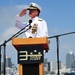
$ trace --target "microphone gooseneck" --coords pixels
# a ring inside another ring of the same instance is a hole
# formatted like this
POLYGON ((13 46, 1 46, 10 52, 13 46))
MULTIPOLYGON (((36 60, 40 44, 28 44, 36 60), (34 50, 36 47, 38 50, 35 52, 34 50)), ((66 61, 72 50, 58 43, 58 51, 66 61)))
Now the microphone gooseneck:
POLYGON ((32 26, 31 25, 32 21, 30 18, 29 23, 29 30, 32 26))

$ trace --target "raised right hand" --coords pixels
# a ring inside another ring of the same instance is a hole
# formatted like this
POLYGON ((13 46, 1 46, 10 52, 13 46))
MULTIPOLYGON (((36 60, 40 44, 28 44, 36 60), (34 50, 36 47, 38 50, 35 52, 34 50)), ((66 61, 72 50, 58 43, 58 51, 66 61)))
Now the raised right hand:
POLYGON ((27 10, 28 9, 24 9, 20 12, 19 16, 21 17, 25 15, 27 10))

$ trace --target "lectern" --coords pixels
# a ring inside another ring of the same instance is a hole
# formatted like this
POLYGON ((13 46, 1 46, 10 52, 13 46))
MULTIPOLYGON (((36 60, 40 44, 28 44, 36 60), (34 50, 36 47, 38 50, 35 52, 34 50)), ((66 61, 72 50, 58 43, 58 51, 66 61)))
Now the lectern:
POLYGON ((17 49, 18 54, 18 58, 19 70, 19 75, 44 75, 44 51, 45 49, 47 53, 49 49, 48 43, 48 39, 46 38, 13 38, 12 41, 13 46, 17 49))

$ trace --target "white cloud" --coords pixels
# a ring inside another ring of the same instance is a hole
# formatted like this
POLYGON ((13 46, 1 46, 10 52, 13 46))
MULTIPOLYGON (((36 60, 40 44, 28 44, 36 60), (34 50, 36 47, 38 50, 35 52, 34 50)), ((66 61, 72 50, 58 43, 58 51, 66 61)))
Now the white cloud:
POLYGON ((8 37, 13 35, 13 33, 14 35, 16 31, 17 33, 17 29, 14 27, 10 27, 6 29, 2 36, 4 38, 8 38, 8 37))
POLYGON ((30 6, 26 5, 16 5, 16 8, 21 9, 28 8, 30 6))
MULTIPOLYGON (((1 41, 5 39, 10 37, 10 35, 11 37, 13 33, 14 35, 17 31, 18 30, 15 26, 15 21, 16 15, 20 13, 23 8, 27 7, 27 5, 18 5, 14 6, 4 7, 1 9, 0 16, 0 22, 1 20, 0 25, 1 31, 0 29, 0 34, 2 38, 1 39, 0 37, 1 41)), ((26 19, 30 16, 26 15, 25 17, 27 17, 23 19, 26 19)))
MULTIPOLYGON (((27 7, 27 5, 16 5, 16 6, 2 7, 0 13, 0 44, 1 44, 6 40, 7 40, 11 37, 16 33, 20 30, 16 28, 15 25, 15 19, 17 14, 21 12, 23 8, 27 7)), ((16 60, 17 56, 15 52, 15 48, 12 47, 12 42, 10 42, 6 44, 7 48, 6 47, 7 51, 6 49, 7 53, 7 55, 11 57, 14 63, 15 60, 17 64, 17 58, 16 60), (13 56, 14 54, 14 58, 13 56), (11 53, 12 53, 12 54, 11 55, 11 53), (15 59, 15 57, 16 57, 16 58, 15 59)), ((26 15, 25 17, 27 17, 23 19, 26 19, 30 16, 26 15)))

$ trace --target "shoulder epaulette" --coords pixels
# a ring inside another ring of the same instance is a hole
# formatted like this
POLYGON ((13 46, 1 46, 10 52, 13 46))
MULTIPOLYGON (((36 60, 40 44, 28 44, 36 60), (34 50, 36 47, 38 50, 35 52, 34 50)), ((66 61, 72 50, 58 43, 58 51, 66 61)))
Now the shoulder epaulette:
POLYGON ((43 19, 41 18, 39 18, 38 21, 43 21, 43 19))

